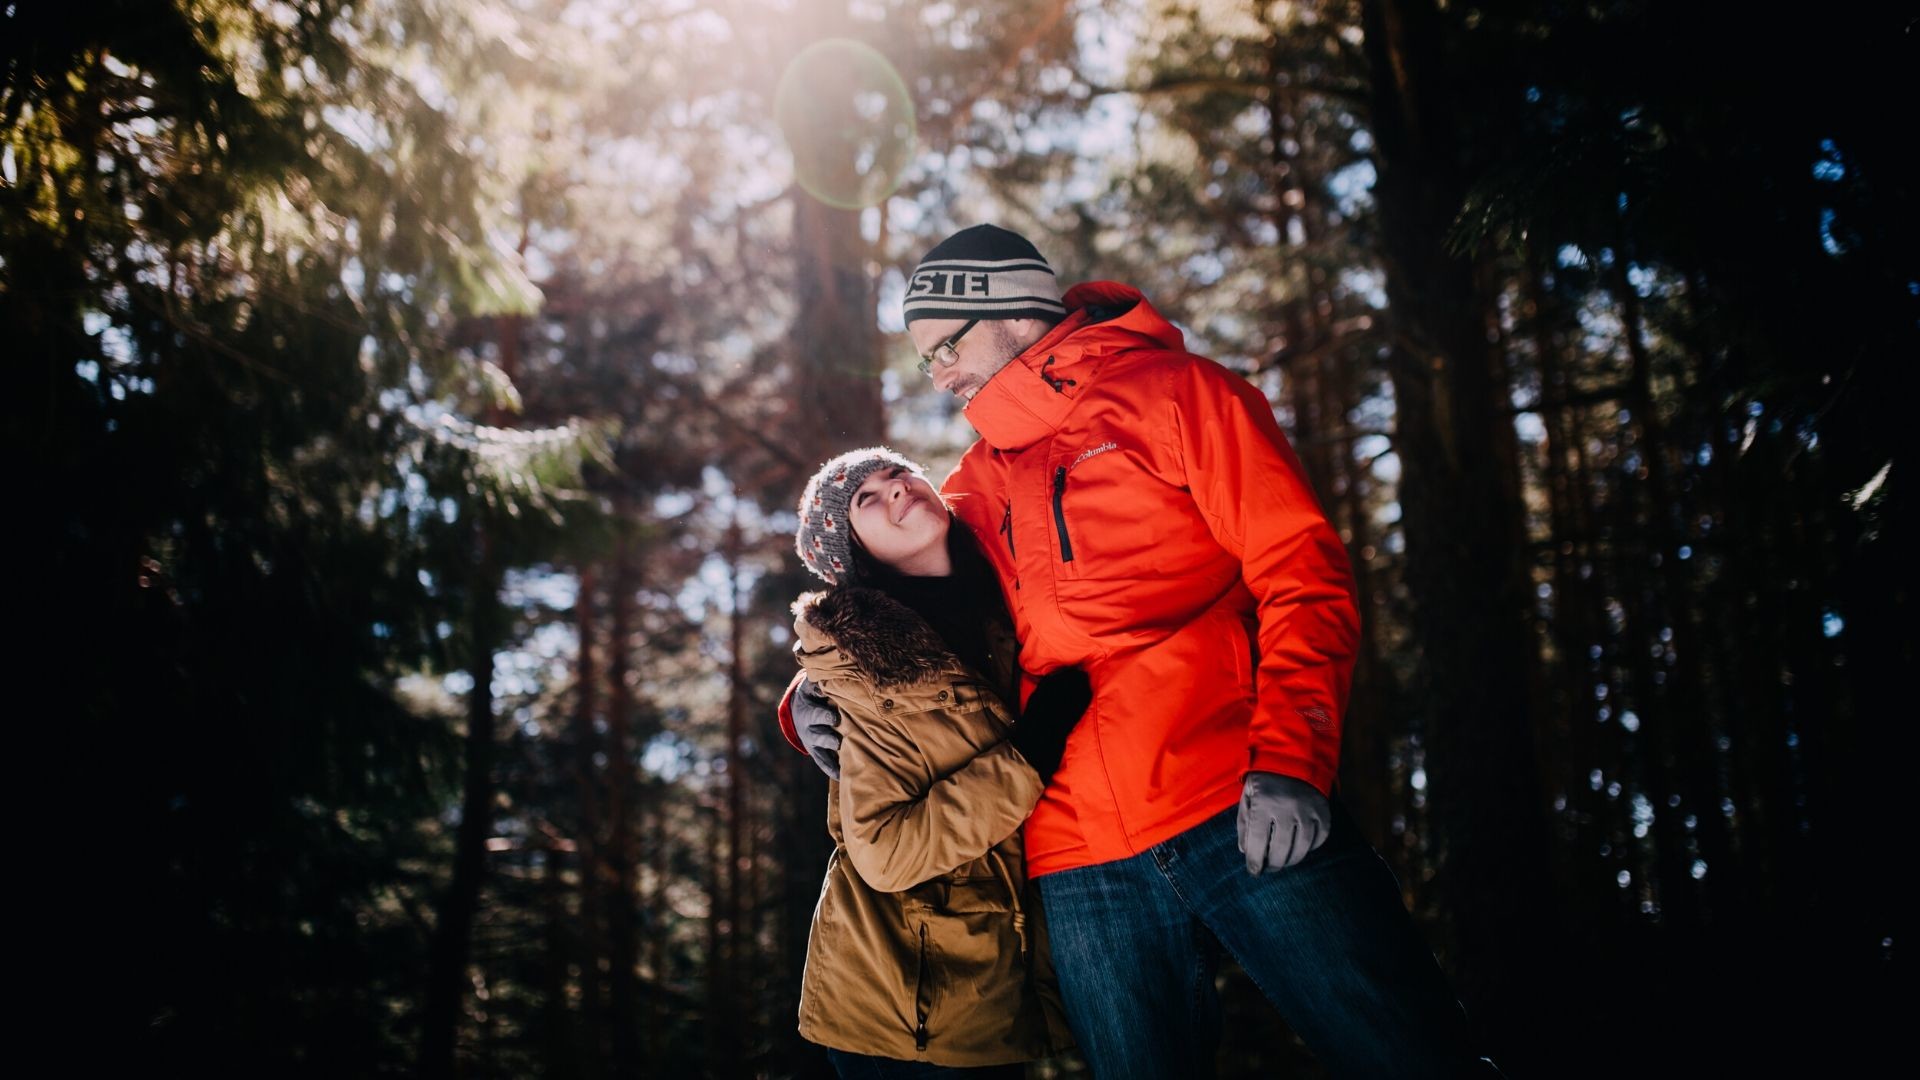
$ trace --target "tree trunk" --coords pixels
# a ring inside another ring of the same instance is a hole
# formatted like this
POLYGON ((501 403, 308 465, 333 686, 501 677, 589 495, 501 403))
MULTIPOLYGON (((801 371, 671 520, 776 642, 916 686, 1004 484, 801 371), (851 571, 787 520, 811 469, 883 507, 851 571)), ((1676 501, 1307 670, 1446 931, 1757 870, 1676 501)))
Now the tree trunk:
MULTIPOLYGON (((1378 637, 1378 604, 1373 563, 1378 554, 1365 495, 1369 476, 1355 461, 1352 440, 1341 440, 1338 457, 1340 474, 1338 505, 1347 524, 1357 606, 1361 616, 1361 635, 1343 737, 1341 770, 1343 795, 1356 821, 1368 830, 1368 840, 1385 854, 1391 852, 1392 825, 1396 804, 1389 797, 1392 790, 1390 755, 1393 734, 1401 729, 1400 697, 1383 662, 1378 637)), ((1349 363, 1329 363, 1327 398, 1336 405, 1328 412, 1342 418, 1349 416, 1355 397, 1349 363)))
POLYGON ((701 808, 706 812, 705 845, 708 910, 706 929, 707 961, 706 1042, 707 1074, 715 1077, 732 1075, 722 1064, 732 1060, 731 1050, 727 1045, 726 1025, 718 1022, 728 1011, 723 922, 725 873, 720 839, 723 826, 719 806, 701 808))
POLYGON ((543 1053, 550 1066, 553 1080, 575 1080, 583 1075, 579 1055, 580 1044, 573 1016, 568 1006, 568 964, 577 953, 566 903, 567 891, 562 870, 565 852, 556 838, 542 833, 539 848, 542 858, 538 887, 543 934, 542 948, 538 961, 541 978, 539 984, 543 1053))
POLYGON ((486 869, 486 841, 491 830, 493 800, 494 721, 491 688, 500 614, 497 594, 500 574, 492 556, 490 538, 477 527, 474 577, 469 587, 471 647, 468 669, 473 682, 468 700, 461 821, 457 829, 453 873, 434 927, 422 1024, 421 1073, 430 1080, 450 1080, 457 1075, 456 1054, 459 1021, 469 984, 468 970, 473 930, 486 869))
POLYGON ((1430 706, 1427 758, 1431 813, 1441 853, 1435 885, 1445 912, 1456 976, 1471 1017, 1526 1059, 1539 1052, 1551 1011, 1537 990, 1546 943, 1560 936, 1548 854, 1551 838, 1541 796, 1526 693, 1532 656, 1524 552, 1516 548, 1520 517, 1499 425, 1510 423, 1487 337, 1488 298, 1477 286, 1473 266, 1447 255, 1441 241, 1464 192, 1451 156, 1457 143, 1447 109, 1448 89, 1434 78, 1449 25, 1418 0, 1365 0, 1363 11, 1366 50, 1372 70, 1379 208, 1393 317, 1405 330, 1392 362, 1409 583, 1430 706))
MULTIPOLYGON (((637 973, 638 951, 636 919, 636 839, 634 831, 635 751, 632 737, 634 706, 629 676, 633 629, 634 596, 639 586, 631 536, 624 538, 615 554, 610 589, 610 653, 608 665, 608 731, 606 743, 607 794, 606 895, 607 944, 612 1060, 612 1075, 623 1080, 640 1077, 646 1069, 639 1038, 643 1022, 637 973)), ((622 489, 615 497, 616 520, 626 522, 633 516, 632 498, 622 489)))
POLYGON ((821 460, 841 450, 869 444, 884 436, 884 410, 880 389, 880 355, 873 291, 867 268, 870 252, 860 233, 859 213, 829 207, 796 188, 794 199, 798 319, 792 335, 794 367, 798 377, 794 390, 791 428, 812 444, 805 460, 821 460))
POLYGON ((1650 352, 1645 342, 1640 298, 1627 276, 1630 245, 1619 243, 1608 282, 1621 311, 1632 366, 1629 398, 1645 475, 1645 528, 1637 533, 1635 578, 1646 576, 1650 566, 1657 570, 1663 605, 1651 582, 1634 593, 1641 614, 1633 651, 1642 670, 1654 667, 1649 658, 1664 628, 1669 631, 1676 660, 1673 670, 1658 688, 1649 680, 1640 683, 1641 699, 1650 706, 1641 723, 1650 727, 1658 758, 1652 774, 1662 779, 1656 788, 1654 833, 1660 853, 1662 921, 1686 929, 1699 929, 1712 916, 1705 885, 1696 885, 1683 817, 1694 811, 1701 850, 1716 862, 1724 849, 1720 814, 1707 812, 1714 792, 1707 724, 1703 723, 1698 642, 1685 566, 1676 554, 1686 541, 1684 527, 1675 520, 1680 511, 1666 431, 1653 396, 1650 352))
POLYGON ((1604 830, 1594 824, 1612 812, 1586 778, 1601 757, 1593 710, 1596 662, 1589 650, 1601 643, 1599 603, 1593 580, 1595 555, 1588 511, 1591 497, 1584 467, 1570 466, 1570 459, 1584 462, 1579 406, 1565 403, 1572 386, 1558 331, 1571 323, 1560 303, 1542 284, 1535 254, 1530 248, 1522 281, 1530 305, 1542 405, 1544 474, 1553 544, 1551 635, 1561 684, 1550 725, 1550 741, 1563 749, 1558 789, 1564 792, 1565 809, 1557 818, 1556 868, 1561 897, 1581 912, 1573 924, 1597 931, 1614 913, 1614 905, 1594 902, 1607 895, 1593 868, 1604 830))
POLYGON ((575 706, 571 722, 572 770, 581 815, 576 838, 579 895, 577 932, 573 955, 580 971, 581 1019, 578 1051, 581 1075, 592 1080, 604 1075, 611 1048, 601 963, 608 955, 605 931, 606 896, 603 836, 608 836, 600 800, 601 770, 594 760, 600 744, 596 723, 599 718, 599 671, 595 652, 599 634, 596 603, 597 565, 588 562, 580 567, 575 616, 578 647, 575 706))
MULTIPOLYGON (((495 753, 492 684, 494 654, 504 634, 505 614, 498 599, 502 573, 484 517, 474 518, 475 571, 468 587, 471 679, 465 747, 465 774, 461 820, 457 831, 453 874, 434 929, 422 1023, 420 1072, 433 1080, 449 1080, 457 1074, 456 1055, 459 1019, 467 988, 471 938, 486 870, 486 842, 491 831, 494 796, 493 764, 495 753)), ((518 376, 523 318, 503 315, 494 322, 502 369, 510 379, 518 376)), ((483 421, 501 427, 506 419, 499 407, 489 406, 483 421)))
POLYGON ((718 929, 714 939, 715 994, 724 1009, 707 1020, 715 1028, 720 1057, 711 1064, 718 1075, 734 1075, 740 1070, 741 1018, 748 1010, 740 999, 742 951, 738 946, 743 923, 742 890, 746 786, 745 768, 741 753, 746 699, 743 620, 744 597, 740 580, 741 540, 737 501, 725 538, 729 577, 729 642, 727 718, 727 741, 724 753, 726 792, 726 849, 718 929))

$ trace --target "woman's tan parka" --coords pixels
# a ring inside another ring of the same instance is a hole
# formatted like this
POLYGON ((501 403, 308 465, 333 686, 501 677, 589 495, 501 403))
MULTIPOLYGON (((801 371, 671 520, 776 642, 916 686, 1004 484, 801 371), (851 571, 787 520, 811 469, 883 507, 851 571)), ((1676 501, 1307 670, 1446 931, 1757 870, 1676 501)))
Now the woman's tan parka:
POLYGON ((843 585, 802 596, 795 604, 796 658, 841 713, 840 781, 829 781, 828 830, 836 843, 813 918, 801 991, 799 1034, 814 1043, 852 1052, 955 1066, 993 1065, 1050 1056, 1071 1045, 1050 965, 1035 892, 1027 888, 1020 825, 1041 796, 1044 784, 1009 742, 1017 644, 1008 626, 989 627, 990 673, 976 672, 962 663, 918 613, 877 589, 843 585))

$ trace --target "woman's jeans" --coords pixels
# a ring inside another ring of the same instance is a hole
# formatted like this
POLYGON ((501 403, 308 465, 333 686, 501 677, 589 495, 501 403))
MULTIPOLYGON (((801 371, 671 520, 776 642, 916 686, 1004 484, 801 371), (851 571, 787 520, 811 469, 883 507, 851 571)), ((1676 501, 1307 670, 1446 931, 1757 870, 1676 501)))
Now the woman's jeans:
POLYGON ((827 1055, 841 1080, 919 1080, 925 1078, 965 1077, 974 1080, 1018 1080, 1026 1075, 1025 1064, 1015 1064, 981 1067, 958 1067, 853 1053, 826 1047, 827 1055))
POLYGON ((1471 1050, 1465 1012, 1406 910, 1392 869, 1359 832, 1335 792, 1330 833, 1322 845, 1289 868, 1252 877, 1237 844, 1236 807, 1127 859, 1037 876, 1052 955, 1071 1029, 1097 1080, 1210 1076, 1222 1030, 1214 975, 1221 947, 1229 951, 1332 1076, 1386 1080, 1392 1078, 1502 1077, 1503 1073, 1471 1050))

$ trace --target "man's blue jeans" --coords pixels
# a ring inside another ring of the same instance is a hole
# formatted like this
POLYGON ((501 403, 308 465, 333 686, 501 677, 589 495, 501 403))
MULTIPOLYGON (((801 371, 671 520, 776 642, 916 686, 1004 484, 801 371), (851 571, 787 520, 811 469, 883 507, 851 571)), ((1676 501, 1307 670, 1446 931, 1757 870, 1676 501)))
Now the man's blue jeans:
POLYGON ((1074 1035, 1097 1080, 1209 1076, 1222 1031, 1214 974, 1222 947, 1234 957, 1332 1076, 1374 1079, 1500 1077, 1503 1073, 1471 1050, 1466 1014, 1405 908, 1392 870, 1360 833, 1335 792, 1329 838, 1294 866, 1253 877, 1238 847, 1234 806, 1175 837, 1123 860, 1036 877, 1062 996, 1074 1035))

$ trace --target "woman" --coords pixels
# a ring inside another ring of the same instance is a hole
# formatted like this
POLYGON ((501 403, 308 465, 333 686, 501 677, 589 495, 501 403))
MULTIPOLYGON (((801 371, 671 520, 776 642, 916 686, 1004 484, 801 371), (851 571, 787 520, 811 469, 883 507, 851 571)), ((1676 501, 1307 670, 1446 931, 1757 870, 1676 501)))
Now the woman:
POLYGON ((851 451, 827 462, 804 489, 796 544, 806 566, 833 586, 795 601, 795 653, 805 672, 801 692, 821 693, 842 716, 838 777, 829 781, 828 828, 836 844, 813 919, 801 992, 799 1034, 826 1048, 841 1076, 946 1075, 1022 1076, 1021 1063, 1071 1046, 1045 953, 1044 928, 1026 886, 1020 824, 1038 801, 1072 727, 1091 699, 1086 677, 1076 669, 1052 674, 1036 686, 1017 725, 1012 721, 1019 690, 1016 639, 993 571, 917 465, 883 447, 851 451))

